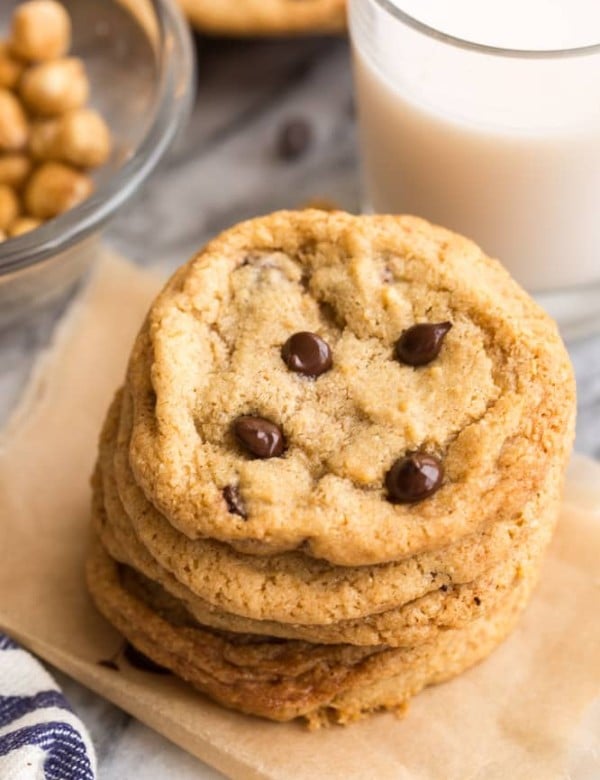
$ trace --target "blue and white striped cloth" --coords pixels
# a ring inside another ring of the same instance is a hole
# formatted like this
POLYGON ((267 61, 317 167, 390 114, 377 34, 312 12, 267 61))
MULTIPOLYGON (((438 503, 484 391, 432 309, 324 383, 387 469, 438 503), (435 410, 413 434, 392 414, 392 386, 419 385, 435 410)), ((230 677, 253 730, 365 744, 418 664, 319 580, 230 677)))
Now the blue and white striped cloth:
POLYGON ((75 715, 55 682, 42 665, 5 635, 0 634, 0 780, 95 780, 95 754, 85 727, 75 715))

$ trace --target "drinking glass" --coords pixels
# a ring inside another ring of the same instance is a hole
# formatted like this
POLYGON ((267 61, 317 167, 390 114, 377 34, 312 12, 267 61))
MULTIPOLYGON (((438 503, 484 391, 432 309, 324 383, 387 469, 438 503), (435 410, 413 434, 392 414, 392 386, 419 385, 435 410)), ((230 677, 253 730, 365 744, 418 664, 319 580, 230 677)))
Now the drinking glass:
POLYGON ((472 238, 490 255, 496 257, 558 319, 565 338, 578 337, 600 327, 600 31, 597 42, 567 49, 539 50, 508 49, 462 39, 420 21, 402 10, 402 0, 349 0, 349 9, 358 110, 365 210, 387 213, 414 213, 472 238))

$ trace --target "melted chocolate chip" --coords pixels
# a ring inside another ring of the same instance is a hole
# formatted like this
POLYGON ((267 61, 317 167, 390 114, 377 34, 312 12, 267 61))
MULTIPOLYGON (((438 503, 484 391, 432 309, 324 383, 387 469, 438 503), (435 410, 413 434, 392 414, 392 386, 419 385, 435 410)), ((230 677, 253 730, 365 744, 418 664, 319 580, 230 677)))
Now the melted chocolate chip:
POLYGON ((441 462, 433 456, 422 452, 415 452, 397 460, 388 472, 385 479, 389 500, 393 503, 415 503, 431 496, 438 490, 442 482, 444 471, 441 462))
POLYGON ((395 355, 400 362, 413 366, 420 366, 430 363, 439 355, 445 336, 452 327, 452 323, 448 322, 440 323, 422 323, 413 326, 404 331, 396 343, 395 348, 395 355))
POLYGON ((311 126, 308 121, 302 118, 295 118, 289 120, 281 126, 277 143, 277 148, 280 158, 287 161, 292 161, 300 158, 307 152, 311 144, 313 135, 311 126))
POLYGON ((233 425, 235 435, 239 442, 250 454, 263 459, 280 456, 285 448, 285 438, 280 427, 266 419, 259 417, 245 415, 236 419, 233 425))
POLYGON ((228 507, 229 513, 238 515, 244 519, 247 519, 247 513, 241 496, 238 488, 233 485, 227 485, 222 492, 225 501, 228 507))
POLYGON ((291 336, 284 344, 281 351, 282 358, 290 370, 304 375, 308 377, 315 378, 330 370, 332 366, 332 353, 328 344, 316 334, 309 332, 298 332, 291 336))
POLYGON ((130 665, 135 668, 144 671, 156 674, 170 674, 169 670, 162 666, 156 663, 138 650, 134 646, 127 642, 123 651, 123 655, 130 665))

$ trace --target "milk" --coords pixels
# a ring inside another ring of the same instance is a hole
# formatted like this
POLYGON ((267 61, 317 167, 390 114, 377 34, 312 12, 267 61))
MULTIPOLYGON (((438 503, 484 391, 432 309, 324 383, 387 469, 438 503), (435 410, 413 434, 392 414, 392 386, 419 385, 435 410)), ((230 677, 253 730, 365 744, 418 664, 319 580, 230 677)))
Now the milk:
MULTIPOLYGON (((563 57, 502 56, 480 49, 459 48, 400 22, 373 0, 350 0, 366 204, 375 211, 413 213, 472 237, 490 254, 499 257, 518 280, 531 290, 549 290, 600 281, 600 49, 563 57)), ((394 0, 395 4, 435 30, 489 46, 541 50, 588 46, 600 43, 600 0, 451 0, 394 0)))

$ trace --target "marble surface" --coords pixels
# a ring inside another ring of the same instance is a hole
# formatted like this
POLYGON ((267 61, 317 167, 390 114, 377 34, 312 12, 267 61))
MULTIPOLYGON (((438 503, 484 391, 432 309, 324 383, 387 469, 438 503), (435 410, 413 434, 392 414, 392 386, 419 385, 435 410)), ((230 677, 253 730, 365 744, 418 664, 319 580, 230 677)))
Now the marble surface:
MULTIPOLYGON (((199 88, 192 120, 168 159, 139 196, 112 225, 106 237, 115 248, 140 263, 168 272, 189 257, 205 240, 239 219, 283 207, 293 207, 315 198, 329 199, 350 210, 358 210, 359 188, 350 66, 346 41, 319 39, 262 42, 209 41, 197 39, 199 88), (293 163, 280 161, 275 153, 276 137, 282 122, 295 117, 308 117, 314 129, 314 142, 305 157, 293 163)), ((99 780, 116 780, 136 776, 149 780, 169 778, 214 780, 220 776, 99 697, 57 673, 58 679, 91 732, 99 755, 99 780)), ((6 419, 19 397, 36 355, 49 341, 58 312, 54 310, 0 336, 0 423, 6 419)), ((576 368, 579 391, 578 450, 600 459, 600 335, 568 345, 576 368)))

